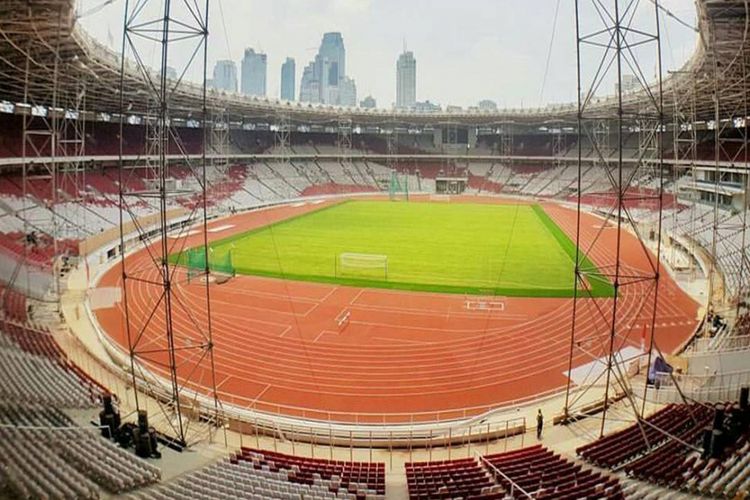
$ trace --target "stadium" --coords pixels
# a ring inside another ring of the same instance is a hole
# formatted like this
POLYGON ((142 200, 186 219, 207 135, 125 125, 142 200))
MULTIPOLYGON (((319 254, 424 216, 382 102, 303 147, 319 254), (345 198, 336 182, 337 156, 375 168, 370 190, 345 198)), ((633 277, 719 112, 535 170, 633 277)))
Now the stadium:
POLYGON ((248 498, 271 499, 746 498, 750 492, 750 270, 748 124, 750 4, 745 0, 696 0, 696 49, 678 71, 662 68, 662 22, 674 15, 657 1, 576 1, 577 102, 536 108, 431 110, 370 108, 252 97, 207 85, 208 2, 126 1, 121 52, 115 52, 82 28, 74 0, 3 0, 0 11, 0 498, 248 498), (186 41, 195 55, 176 68, 169 49, 186 41), (145 53, 161 54, 159 68, 145 65, 145 53), (602 82, 617 82, 614 93, 602 91, 602 82), (644 65, 656 65, 655 77, 645 77, 644 65))

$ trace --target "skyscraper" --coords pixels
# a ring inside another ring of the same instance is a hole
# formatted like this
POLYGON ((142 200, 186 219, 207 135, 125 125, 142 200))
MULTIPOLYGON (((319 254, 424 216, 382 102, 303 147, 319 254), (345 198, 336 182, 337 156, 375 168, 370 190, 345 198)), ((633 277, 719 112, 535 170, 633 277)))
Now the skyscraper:
POLYGON ((241 90, 243 94, 255 96, 266 96, 267 57, 265 53, 257 53, 251 48, 246 48, 241 66, 241 90))
POLYGON ((344 77, 339 86, 339 100, 338 104, 344 106, 355 107, 357 103, 357 94, 356 85, 353 79, 348 77, 344 77))
POLYGON ((236 64, 230 60, 220 60, 216 62, 213 71, 213 87, 217 89, 232 92, 237 92, 237 71, 236 64))
POLYGON ((397 95, 396 104, 397 108, 413 108, 416 102, 416 61, 411 51, 405 51, 399 57, 397 61, 397 95))
POLYGON ((341 33, 332 32, 324 34, 319 50, 314 60, 309 63, 304 69, 300 86, 300 100, 306 102, 353 106, 356 105, 356 85, 354 81, 346 76, 346 53, 341 33))
POLYGON ((320 99, 320 87, 319 89, 320 82, 314 77, 315 69, 315 62, 311 62, 304 68, 300 86, 300 101, 304 102, 317 103, 321 102, 320 99))
POLYGON ((282 100, 294 101, 295 97, 295 72, 296 66, 294 58, 287 57, 281 68, 281 92, 280 96, 282 100))

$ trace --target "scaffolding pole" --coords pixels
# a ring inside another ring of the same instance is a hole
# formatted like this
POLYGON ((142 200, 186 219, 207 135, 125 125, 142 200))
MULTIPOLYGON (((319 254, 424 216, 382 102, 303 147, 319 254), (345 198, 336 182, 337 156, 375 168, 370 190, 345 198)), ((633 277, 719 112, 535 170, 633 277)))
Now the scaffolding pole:
POLYGON ((220 408, 216 387, 212 331, 210 254, 208 244, 207 221, 208 191, 206 150, 207 146, 206 64, 208 28, 208 0, 189 5, 168 0, 131 1, 125 2, 120 82, 120 145, 119 188, 121 263, 124 313, 132 379, 137 410, 146 408, 145 401, 137 396, 139 388, 156 400, 161 414, 150 420, 185 446, 211 438, 214 431, 221 423, 220 408), (150 107, 143 119, 148 130, 144 150, 146 170, 125 169, 124 129, 129 120, 128 111, 133 104, 126 99, 129 79, 139 79, 150 92, 143 99, 150 107), (204 131, 199 144, 190 144, 175 119, 185 109, 179 109, 176 100, 187 74, 201 73, 203 93, 198 112, 189 110, 190 119, 204 131), (187 247, 202 247, 205 266, 191 283, 187 283, 185 269, 173 263, 187 247), (155 53, 160 57, 159 69, 155 72, 145 64, 146 55, 155 53), (193 56, 179 61, 174 53, 177 44, 193 56), (144 206, 158 215, 155 221, 144 222, 144 206), (131 286, 138 286, 138 298, 131 293, 131 286), (200 301, 188 300, 188 290, 200 301), (130 58, 137 63, 133 70, 127 62, 130 58), (175 170, 179 170, 181 182, 176 183, 175 170), (168 77, 173 68, 177 78, 168 77), (190 154, 199 148, 199 155, 190 154))
POLYGON ((626 373, 628 363, 649 363, 656 340, 656 316, 660 275, 661 227, 663 192, 663 107, 658 7, 645 19, 633 17, 629 3, 622 1, 577 0, 575 5, 578 95, 578 210, 576 228, 575 284, 564 413, 567 419, 575 418, 591 390, 602 406, 599 434, 604 435, 610 404, 615 395, 625 397, 638 422, 642 412, 635 403, 633 391, 626 373), (598 163, 592 168, 601 168, 608 183, 609 205, 599 209, 605 213, 602 219, 590 218, 583 209, 584 199, 583 172, 584 142, 592 144, 598 163), (645 236, 630 211, 635 207, 650 206, 659 222, 652 235, 645 236), (625 71, 633 73, 643 99, 637 107, 627 106, 623 97, 622 81, 625 71), (603 84, 615 84, 617 106, 606 108, 594 106, 595 95, 603 84), (649 350, 631 358, 624 358, 625 347, 636 345, 643 331, 649 331, 649 350), (632 266, 635 256, 625 257, 624 242, 630 232, 638 239, 637 258, 646 264, 639 267, 632 266), (625 162, 626 140, 637 132, 639 145, 634 162, 625 162), (650 84, 641 68, 646 60, 657 61, 656 83, 650 84), (608 138, 616 142, 614 154, 610 155, 598 138, 606 128, 608 138), (611 286, 611 296, 603 301, 592 292, 603 285, 611 286), (573 380, 575 368, 586 364, 593 368, 573 380), (579 318, 585 318, 594 331, 578 330, 579 318), (636 189, 643 179, 651 179, 649 190, 636 189), (652 237, 657 248, 654 256, 648 249, 647 243, 652 237), (634 307, 622 307, 625 299, 633 303, 634 307))

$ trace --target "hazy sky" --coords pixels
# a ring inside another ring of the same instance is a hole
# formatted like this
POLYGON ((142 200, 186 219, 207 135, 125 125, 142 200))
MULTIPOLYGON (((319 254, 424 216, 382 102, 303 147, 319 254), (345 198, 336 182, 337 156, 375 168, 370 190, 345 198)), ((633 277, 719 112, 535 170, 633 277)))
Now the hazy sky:
MULTIPOLYGON (((210 7, 209 77, 216 59, 232 58, 239 65, 244 48, 249 46, 268 54, 268 96, 279 97, 280 66, 288 55, 297 61, 297 94, 303 67, 315 56, 324 31, 341 31, 347 52, 347 74, 356 80, 359 101, 369 93, 376 98, 379 107, 390 107, 395 100, 396 60, 404 45, 415 54, 417 61, 417 99, 463 106, 475 105, 480 99, 492 99, 502 107, 533 107, 547 103, 573 101, 576 94, 574 0, 211 0, 210 7), (551 57, 546 81, 544 77, 548 53, 551 57), (553 14, 559 3, 557 23, 553 14), (549 51, 554 30, 554 43, 549 51)), ((666 16, 662 16, 662 48, 665 70, 679 68, 695 49, 696 34, 666 16)), ((119 52, 125 0, 114 0, 112 4, 82 18, 81 23, 95 37, 119 52)), ((695 24, 695 8, 690 0, 662 0, 661 4, 688 23, 695 24)), ((79 0, 79 12, 84 13, 102 4, 105 0, 79 0)), ((654 12, 651 0, 640 0, 640 9, 645 13, 654 12)), ((647 72, 650 79, 654 73, 653 63, 647 72)), ((157 64, 156 54, 151 54, 151 64, 157 64)), ((183 56, 189 49, 174 52, 183 56)))

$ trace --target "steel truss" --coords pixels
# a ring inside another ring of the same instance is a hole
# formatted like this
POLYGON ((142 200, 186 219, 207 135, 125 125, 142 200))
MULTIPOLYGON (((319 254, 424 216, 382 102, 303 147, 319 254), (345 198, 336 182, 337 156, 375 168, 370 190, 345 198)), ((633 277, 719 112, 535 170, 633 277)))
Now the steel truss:
MULTIPOLYGON (((498 136, 497 149, 497 153, 502 162, 501 171, 503 167, 507 170, 507 174, 501 181, 501 192, 507 186, 514 175, 512 167, 513 163, 514 143, 514 122, 503 122, 497 125, 496 131, 498 136)), ((493 164, 486 178, 490 178, 494 172, 495 163, 493 164)))
POLYGON ((357 184, 353 174, 354 169, 351 156, 352 152, 352 135, 353 127, 351 119, 340 117, 337 124, 337 141, 338 153, 340 157, 339 161, 345 174, 352 180, 353 184, 357 184))
POLYGON ((398 166, 398 164, 394 158, 398 153, 398 128, 394 125, 390 130, 386 130, 386 154, 387 152, 386 164, 387 168, 392 172, 396 170, 398 166))
POLYGON ((498 155, 502 157, 508 157, 507 161, 509 165, 512 160, 514 141, 514 123, 509 122, 499 124, 497 129, 498 141, 498 155))
POLYGON ((566 139, 564 135, 564 123, 556 123, 551 126, 552 138, 552 154, 554 158, 554 168, 561 168, 564 164, 563 158, 567 149, 566 139))
MULTIPOLYGON (((714 119, 712 124, 714 137, 714 169, 711 173, 713 204, 713 213, 710 254, 708 310, 718 313, 734 312, 739 313, 750 292, 750 259, 747 236, 748 216, 748 195, 750 184, 750 171, 748 163, 748 84, 749 86, 747 65, 750 61, 750 55, 743 43, 736 52, 728 54, 715 49, 712 54, 713 64, 714 119), (721 256, 731 260, 737 267, 737 276, 721 272, 719 261, 721 256), (734 176, 739 176, 742 182, 735 182, 734 176)), ((712 19, 712 34, 716 33, 716 21, 712 19)), ((706 321, 704 332, 708 333, 711 325, 706 321)), ((712 46, 716 49, 715 39, 712 46)))
MULTIPOLYGON (((279 156, 275 161, 276 168, 271 169, 274 174, 280 179, 282 185, 289 185, 282 173, 284 166, 291 166, 299 172, 298 167, 291 162, 291 127, 290 118, 287 113, 281 113, 276 116, 276 121, 274 129, 274 152, 279 156)), ((290 191, 286 197, 291 198, 298 192, 290 191)))
MULTIPOLYGON (((208 24, 208 0, 203 3, 187 0, 126 0, 121 58, 120 107, 120 153, 119 186, 122 286, 126 328, 133 385, 157 400, 161 414, 150 419, 185 445, 205 439, 220 422, 215 376, 211 318, 209 252, 207 236, 207 114, 205 89, 208 24), (136 62, 136 73, 149 93, 144 98, 149 108, 146 119, 147 132, 145 170, 139 179, 137 169, 125 169, 123 135, 131 104, 127 99, 126 62, 129 58, 136 62), (199 71, 203 80, 203 97, 193 118, 204 131, 199 160, 190 158, 189 149, 172 117, 174 100, 190 71, 199 71), (205 268, 195 271, 191 280, 184 268, 172 264, 171 258, 191 246, 202 246, 205 268), (159 67, 155 72, 145 63, 146 55, 159 54, 159 67), (173 53, 177 46, 191 54, 186 62, 177 62, 173 53), (176 67, 177 79, 168 79, 169 67, 176 67), (191 303, 186 294, 187 290, 200 299, 191 303), (137 237, 131 247, 126 246, 134 233, 137 237), (138 286, 139 294, 129 293, 132 286, 138 286), (125 259, 127 253, 137 253, 131 258, 125 259)), ((135 389, 135 405, 139 410, 147 407, 135 389)))
MULTIPOLYGON (((37 40, 30 39, 23 51, 25 57, 23 103, 26 107, 22 122, 22 186, 23 198, 17 214, 22 219, 25 236, 24 253, 9 281, 9 285, 25 289, 26 295, 39 297, 39 293, 33 293, 29 270, 23 274, 21 270, 30 260, 33 253, 44 252, 51 258, 52 288, 52 299, 56 305, 61 290, 60 277, 64 259, 70 249, 65 246, 66 241, 81 240, 93 233, 86 225, 87 213, 85 190, 85 172, 82 158, 85 152, 86 83, 80 71, 78 58, 66 56, 61 46, 62 37, 58 36, 55 41, 41 37, 37 40), (34 64, 40 50, 52 55, 50 86, 35 86, 34 64), (63 75, 75 75, 65 85, 61 83, 63 75), (68 161, 57 161, 66 157, 68 161)), ((57 18, 56 32, 64 34, 70 21, 61 6, 57 18)))
POLYGON ((229 119, 225 108, 215 109, 210 111, 210 122, 209 127, 208 146, 211 154, 210 169, 208 176, 210 182, 222 181, 228 177, 230 164, 227 158, 230 153, 230 134, 229 119))
MULTIPOLYGON (((672 166, 671 179, 673 202, 670 232, 674 236, 685 232, 684 222, 679 217, 680 211, 678 205, 679 199, 687 197, 691 201, 689 205, 690 217, 688 222, 687 231, 690 236, 687 241, 688 251, 692 257, 696 253, 695 242, 696 220, 699 216, 696 212, 698 172, 696 168, 696 164, 698 149, 698 130, 696 114, 696 76, 694 72, 680 72, 681 78, 675 78, 672 85, 674 107, 672 129, 672 156, 675 162, 672 166)), ((691 273, 695 273, 694 259, 691 257, 690 262, 691 273)), ((676 245, 672 244, 671 248, 675 249, 676 245)))
POLYGON ((576 13, 578 101, 578 214, 576 229, 575 281, 570 340, 569 371, 564 412, 568 419, 578 417, 589 391, 600 389, 602 405, 600 434, 604 433, 609 407, 615 397, 626 397, 636 418, 641 416, 627 373, 630 363, 650 363, 652 350, 658 348, 655 329, 660 269, 662 200, 663 196, 663 110, 658 2, 654 2, 653 11, 640 10, 640 0, 576 0, 576 13), (583 161, 584 143, 591 144, 600 164, 592 168, 604 168, 612 203, 602 209, 602 219, 594 219, 584 213, 582 205, 585 194, 583 161), (645 96, 643 104, 636 109, 628 109, 623 105, 622 76, 626 71, 635 75, 645 96), (609 112, 593 107, 594 97, 603 84, 615 83, 618 106, 609 112), (650 238, 642 234, 643 230, 631 213, 635 206, 652 206, 657 221, 650 238), (642 268, 631 267, 623 258, 623 234, 632 231, 639 243, 636 248, 627 248, 628 253, 638 252, 638 260, 647 264, 642 268), (629 139, 635 133, 639 136, 635 163, 628 165, 623 161, 629 139), (647 58, 657 61, 657 82, 650 86, 641 66, 647 58), (611 283, 614 295, 607 299, 597 299, 593 292, 595 284, 611 283), (647 353, 625 354, 629 346, 631 351, 648 332, 649 339, 647 353), (573 375, 574 367, 586 364, 591 367, 586 373, 573 375), (604 140, 614 142, 614 155, 601 146, 604 140), (583 331, 579 319, 585 317, 594 329, 583 331), (648 190, 635 189, 636 184, 647 180, 652 187, 648 190), (623 308, 622 303, 625 299, 635 303, 635 307, 623 308), (653 255, 648 248, 649 238, 655 248, 653 255))
POLYGON ((291 146, 290 138, 291 130, 290 119, 289 115, 285 113, 277 114, 277 121, 274 133, 274 151, 281 157, 281 161, 289 161, 291 146))

